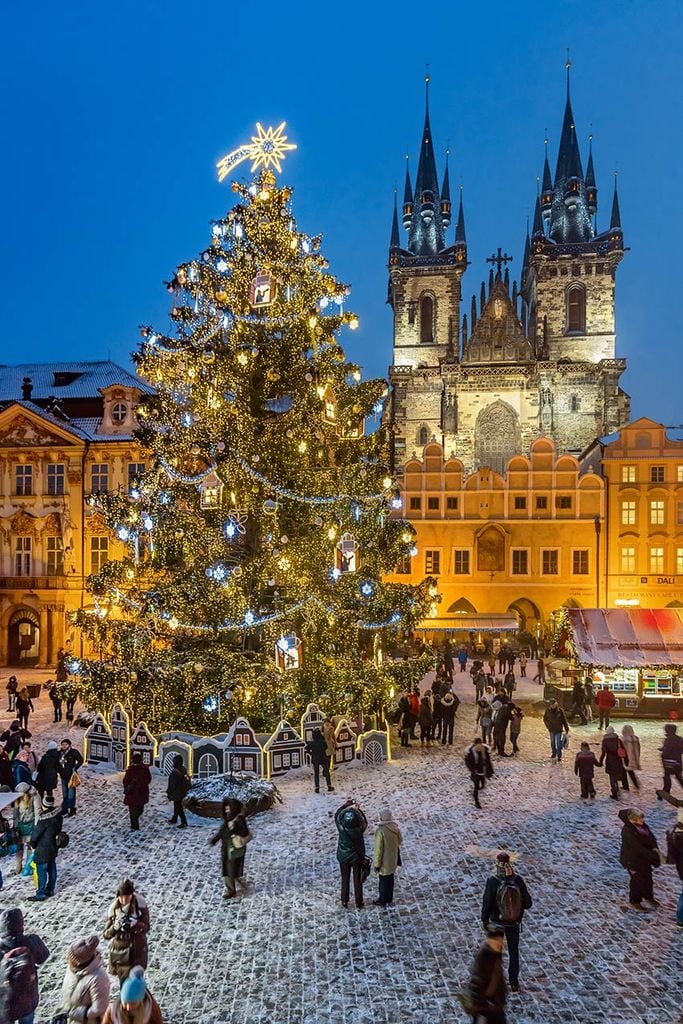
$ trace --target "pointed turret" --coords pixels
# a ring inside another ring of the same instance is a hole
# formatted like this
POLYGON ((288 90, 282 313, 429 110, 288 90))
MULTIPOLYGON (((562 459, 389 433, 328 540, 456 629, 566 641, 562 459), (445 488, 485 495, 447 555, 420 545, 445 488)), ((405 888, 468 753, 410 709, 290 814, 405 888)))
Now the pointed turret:
POLYGON ((571 64, 567 61, 567 93, 554 182, 548 219, 546 210, 547 228, 546 234, 554 242, 563 244, 568 243, 587 243, 595 236, 588 200, 571 101, 569 71, 571 64))
POLYGON ((610 232, 617 232, 621 233, 622 229, 621 226, 620 211, 617 186, 617 177, 615 173, 614 189, 610 223, 610 232))
POLYGON ((589 157, 586 172, 586 177, 585 182, 587 207, 590 215, 595 216, 597 212, 597 191, 592 150, 592 133, 589 137, 589 157))
POLYGON ((441 191, 441 215, 444 231, 450 226, 451 220, 451 202, 449 177, 448 152, 447 150, 445 171, 441 191))
POLYGON ((406 170, 403 205, 403 223, 404 229, 409 231, 411 223, 413 210, 413 195, 409 169, 408 158, 406 155, 406 170))
POLYGON ((582 166, 576 134, 574 117, 571 104, 570 91, 570 62, 567 62, 567 89, 565 109, 558 153, 554 184, 556 188, 568 179, 574 177, 583 178, 582 166))
MULTIPOLYGON (((472 330, 475 326, 477 321, 477 312, 476 299, 473 294, 471 302, 471 320, 472 330)), ((481 298, 484 298, 483 294, 481 298)))
POLYGON ((548 140, 546 136, 545 144, 544 164, 540 200, 544 223, 547 229, 550 218, 553 199, 553 185, 548 156, 548 140))
POLYGON ((437 213, 440 208, 440 199, 436 166, 429 115, 429 76, 426 76, 426 105, 424 126, 416 179, 408 248, 414 255, 435 255, 445 249, 444 232, 442 218, 437 213))
POLYGON ((456 224, 455 239, 455 256, 457 263, 466 266, 467 264, 467 249, 465 223, 463 203, 463 190, 461 185, 460 191, 458 215, 456 224))
POLYGON ((539 196, 537 194, 534 212, 534 216, 532 230, 532 237, 540 236, 544 235, 543 223, 540 200, 539 196))
POLYGON ((390 244, 390 249, 400 248, 400 240, 399 227, 397 203, 397 195, 395 189, 394 196, 394 207, 392 225, 390 244))

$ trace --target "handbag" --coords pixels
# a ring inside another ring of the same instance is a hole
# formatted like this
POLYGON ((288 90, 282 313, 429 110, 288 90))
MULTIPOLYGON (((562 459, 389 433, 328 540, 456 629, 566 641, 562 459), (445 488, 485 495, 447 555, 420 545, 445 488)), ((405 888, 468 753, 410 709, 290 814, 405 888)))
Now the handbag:
POLYGON ((52 1018, 51 1024, 68 1024, 68 1014, 66 1013, 60 1012, 52 1018))
POLYGON ((78 788, 81 784, 81 780, 77 772, 74 769, 68 783, 68 788, 78 788))
POLYGON ((371 871, 371 862, 369 858, 365 857, 362 862, 361 871, 361 880, 363 884, 367 881, 370 875, 371 871))
POLYGON ((61 831, 56 834, 55 839, 55 844, 58 850, 65 849, 69 844, 69 835, 63 831, 61 831))
POLYGON ((627 756, 627 751, 623 745, 619 744, 617 751, 618 755, 621 759, 626 760, 627 756))

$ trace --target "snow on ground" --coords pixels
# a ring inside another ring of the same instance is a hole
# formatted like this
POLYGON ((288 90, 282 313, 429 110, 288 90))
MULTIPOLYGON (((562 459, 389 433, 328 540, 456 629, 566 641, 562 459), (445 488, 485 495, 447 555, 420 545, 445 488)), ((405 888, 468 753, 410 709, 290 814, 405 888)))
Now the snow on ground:
MULTIPOLYGON (((572 769, 573 754, 582 738, 600 745, 596 726, 574 727, 568 759, 559 766, 549 761, 546 734, 540 719, 525 717, 519 757, 495 761, 496 775, 483 794, 483 811, 474 810, 461 753, 474 734, 471 686, 463 675, 457 687, 469 702, 458 710, 455 747, 402 751, 396 742, 393 763, 367 769, 356 765, 335 772, 336 793, 316 795, 306 771, 277 782, 285 802, 251 820, 255 838, 247 850, 246 873, 254 888, 242 901, 222 901, 218 849, 207 846, 216 823, 191 816, 185 831, 169 825, 164 780, 157 776, 140 833, 129 833, 119 774, 85 769, 77 816, 66 823, 72 844, 59 856, 57 895, 43 904, 27 903, 31 882, 14 877, 8 860, 2 861, 5 883, 0 905, 23 907, 28 929, 41 933, 53 954, 41 971, 42 999, 36 1022, 50 1021, 56 1010, 69 942, 103 929, 107 907, 121 879, 131 877, 149 902, 151 913, 149 982, 169 1024, 447 1024, 466 1020, 455 997, 481 940, 480 901, 493 854, 501 847, 515 851, 535 902, 522 928, 522 992, 508 999, 511 1024, 681 1024, 681 958, 683 931, 675 925, 675 902, 681 885, 673 867, 655 872, 656 893, 664 906, 647 916, 625 911, 628 878, 618 863, 620 821, 604 775, 597 773, 598 800, 583 805, 572 769), (370 905, 377 892, 374 872, 366 888, 367 910, 343 910, 340 906, 332 813, 347 796, 358 798, 373 825, 384 805, 392 809, 404 832, 403 867, 398 871, 395 907, 384 910, 370 905)), ((661 844, 674 819, 674 809, 655 800, 661 723, 636 724, 643 744, 643 789, 620 804, 642 807, 661 844)), ((43 696, 36 719, 36 747, 68 733, 47 723, 50 706, 43 696)))

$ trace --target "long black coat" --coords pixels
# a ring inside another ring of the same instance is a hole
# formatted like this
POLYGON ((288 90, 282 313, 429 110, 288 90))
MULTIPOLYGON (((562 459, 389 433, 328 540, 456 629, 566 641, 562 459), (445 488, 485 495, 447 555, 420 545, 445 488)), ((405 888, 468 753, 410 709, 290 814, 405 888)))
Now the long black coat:
POLYGON ((306 749, 310 756, 313 764, 322 765, 326 763, 329 757, 327 750, 327 744, 325 739, 320 730, 316 729, 311 739, 306 744, 306 749))
POLYGON ((38 764, 37 772, 36 787, 41 794, 47 791, 52 791, 57 787, 59 774, 59 763, 60 751, 57 749, 50 749, 45 752, 38 764))
POLYGON ((181 800, 186 796, 191 786, 191 781, 184 768, 175 768, 174 766, 169 777, 167 789, 167 798, 172 801, 181 800))
POLYGON ((616 735, 604 736, 602 743, 602 751, 600 761, 600 765, 604 764, 606 773, 618 777, 622 775, 624 768, 624 760, 618 755, 618 750, 621 745, 621 739, 616 735))
POLYGON ((149 789, 151 782, 151 771, 145 764, 131 764, 126 771, 123 779, 124 797, 124 805, 143 808, 149 801, 149 789))
POLYGON ((344 805, 335 812, 335 822, 338 832, 337 860, 341 863, 357 864, 363 861, 366 855, 363 835, 367 828, 367 819, 360 809, 348 805, 344 805))
POLYGON ((643 825, 639 828, 627 819, 627 811, 621 811, 619 817, 625 822, 621 835, 620 864, 629 871, 645 872, 660 865, 660 859, 656 839, 647 825, 643 825))
POLYGON ((53 810, 41 814, 30 838, 30 843, 34 851, 33 857, 36 864, 44 864, 55 860, 58 854, 58 848, 56 844, 56 836, 62 829, 63 820, 61 812, 53 810))
POLYGON ((474 961, 470 983, 470 988, 476 1004, 481 1013, 492 1010, 500 1012, 504 1011, 507 991, 502 965, 502 954, 494 951, 486 942, 479 950, 474 961))

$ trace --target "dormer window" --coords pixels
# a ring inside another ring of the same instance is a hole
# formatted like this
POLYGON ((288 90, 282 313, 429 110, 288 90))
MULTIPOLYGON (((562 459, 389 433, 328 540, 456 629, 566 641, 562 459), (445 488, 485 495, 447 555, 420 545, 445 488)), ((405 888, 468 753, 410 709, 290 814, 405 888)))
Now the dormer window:
POLYGON ((115 404, 112 408, 111 416, 114 423, 121 424, 126 421, 128 414, 128 404, 119 402, 115 404))

